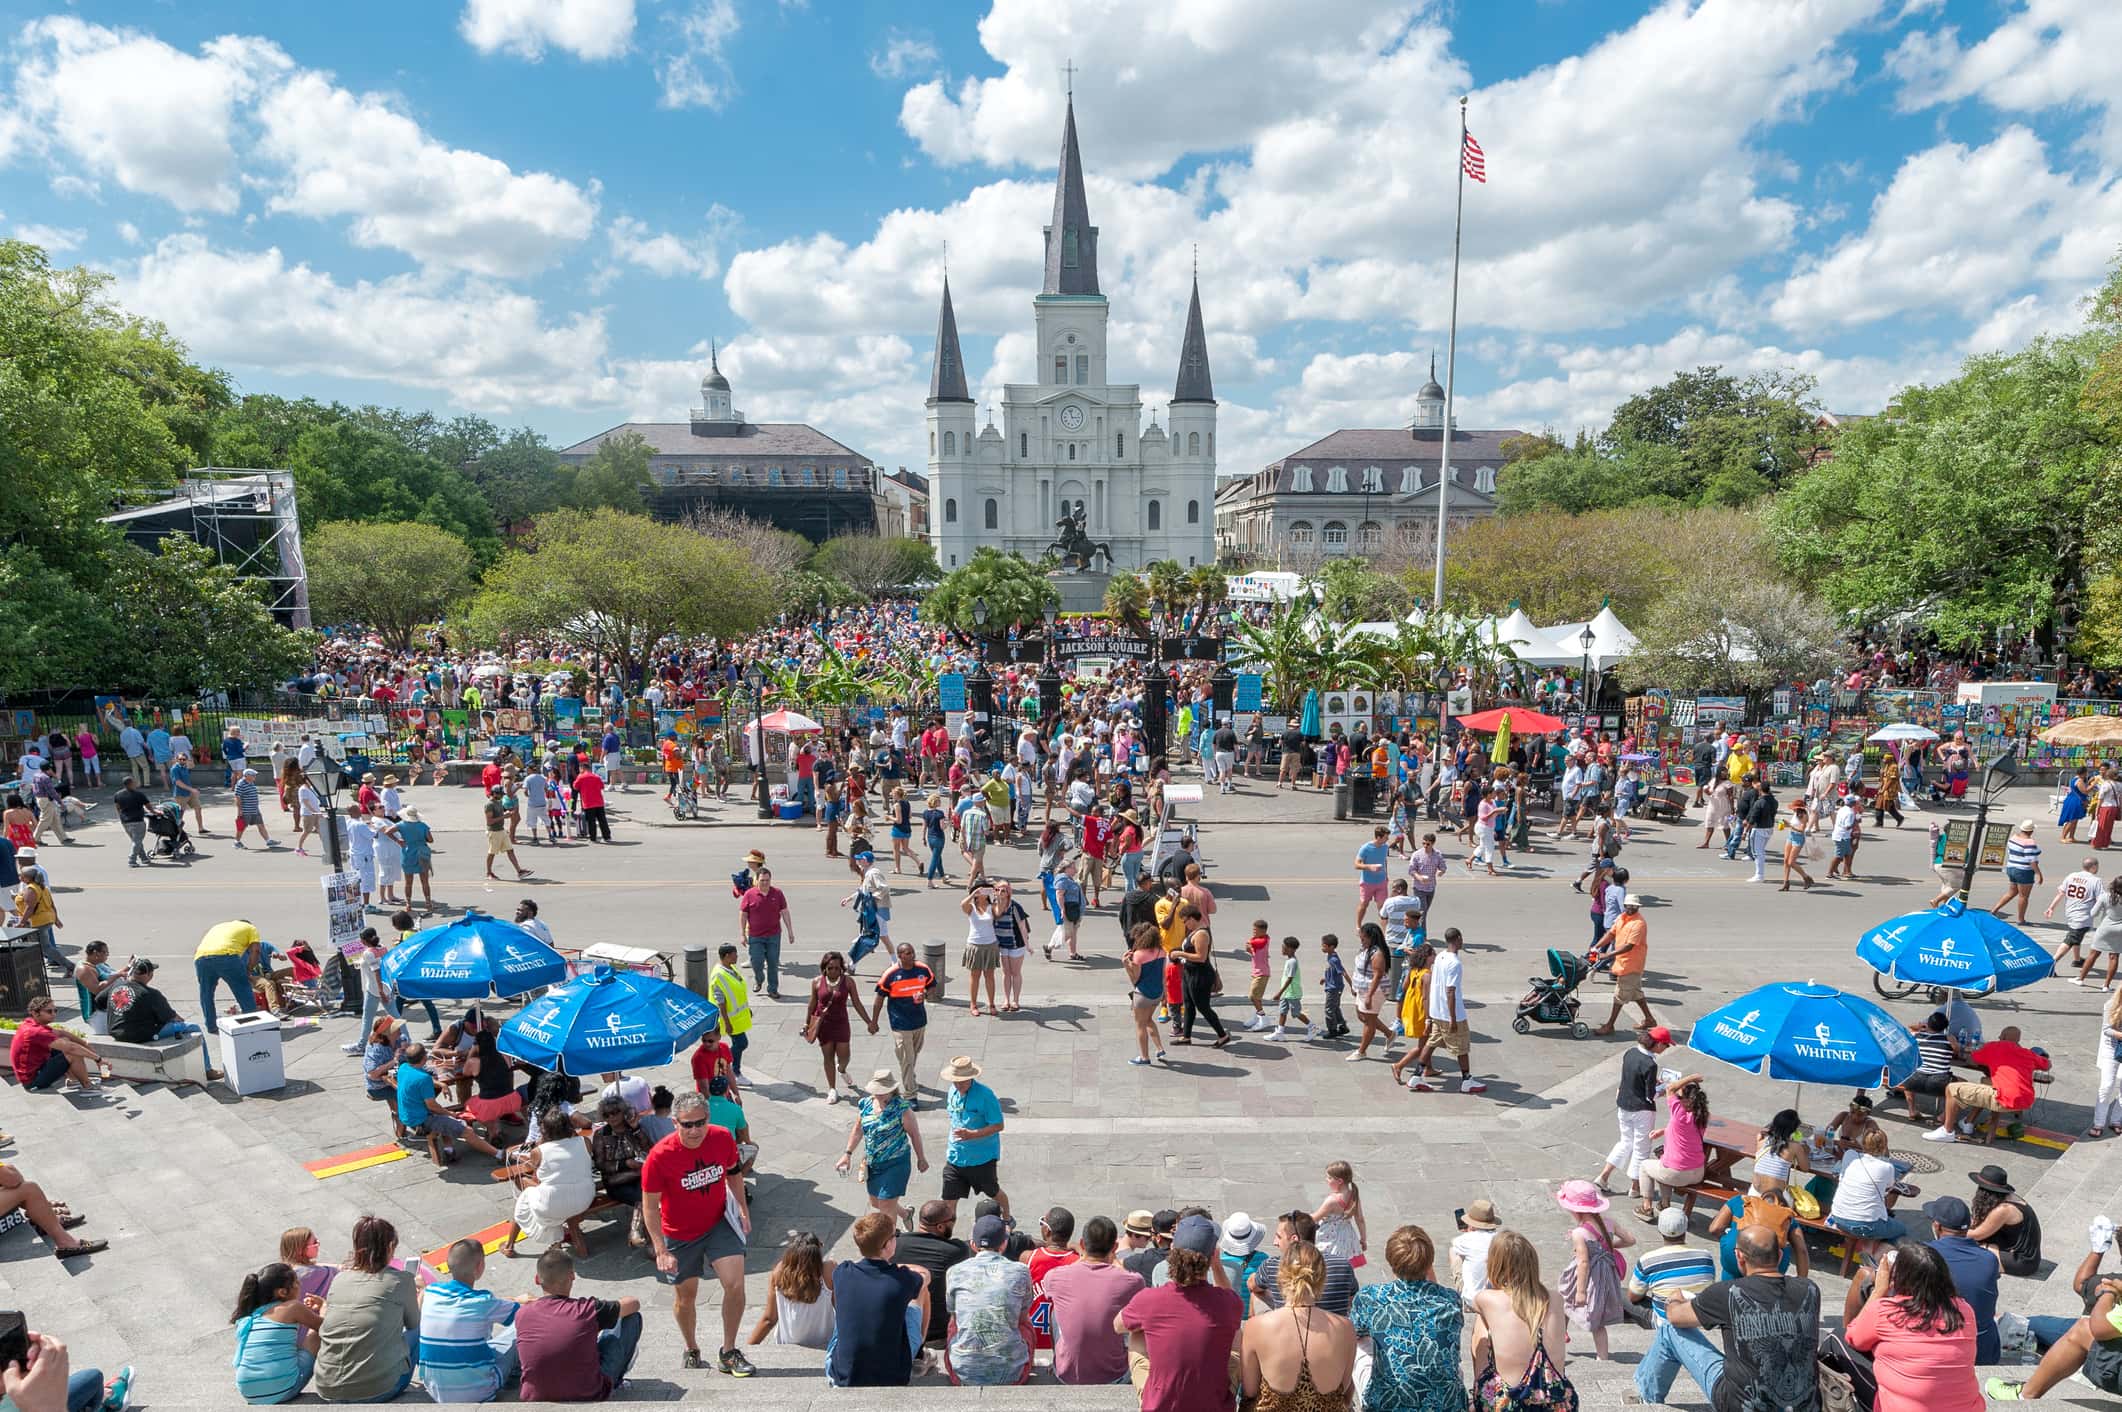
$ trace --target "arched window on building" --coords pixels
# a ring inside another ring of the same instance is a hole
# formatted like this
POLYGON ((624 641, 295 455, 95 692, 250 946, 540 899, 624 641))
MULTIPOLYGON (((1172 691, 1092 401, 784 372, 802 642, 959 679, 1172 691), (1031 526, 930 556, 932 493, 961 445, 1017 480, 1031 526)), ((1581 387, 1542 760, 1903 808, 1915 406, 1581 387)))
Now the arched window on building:
POLYGON ((1344 523, 1337 521, 1330 521, 1325 524, 1323 532, 1323 544, 1326 552, 1330 554, 1344 553, 1348 546, 1348 530, 1344 523))
POLYGON ((1290 542, 1296 546, 1309 546, 1313 543, 1314 533, 1313 527, 1308 521, 1297 521, 1291 525, 1289 534, 1290 542))
POLYGON ((1116 459, 1125 459, 1125 432, 1116 432, 1115 443, 1115 453, 1116 459))
POLYGON ((1147 515, 1147 529, 1154 532, 1161 530, 1161 502, 1152 499, 1148 502, 1147 515))
POLYGON ((1199 455, 1201 450, 1201 441, 1199 432, 1189 432, 1188 437, 1188 455, 1199 455))
POLYGON ((1059 385, 1066 385, 1068 381, 1068 361, 1066 355, 1056 355, 1054 359, 1054 382, 1059 385))
POLYGON ((1087 355, 1080 354, 1076 356, 1075 379, 1076 383, 1080 385, 1087 385, 1089 381, 1089 359, 1087 355))
POLYGON ((1072 442, 1068 444, 1068 459, 1073 462, 1077 459, 1077 445, 1072 442))
POLYGON ((1200 502, 1196 500, 1189 500, 1187 506, 1186 523, 1191 524, 1198 524, 1200 520, 1200 502))
POLYGON ((932 457, 937 453, 938 442, 936 433, 932 428, 929 434, 929 452, 932 457))
POLYGON ((984 501, 983 515, 984 519, 984 528, 988 530, 995 530, 999 528, 999 508, 998 501, 993 498, 989 498, 984 501))
POLYGON ((958 508, 956 498, 946 498, 944 505, 944 523, 956 523, 958 519, 958 508))
POLYGON ((1375 522, 1364 522, 1358 529, 1357 544, 1360 551, 1367 554, 1379 553, 1383 546, 1382 526, 1375 522))
POLYGON ((1022 459, 1028 458, 1028 432, 1020 430, 1019 458, 1022 459))
POLYGON ((777 487, 784 485, 784 478, 783 469, 777 465, 768 469, 768 486, 777 487))
POLYGON ((946 430, 943 435, 943 454, 948 456, 956 454, 956 440, 954 432, 946 430))
POLYGON ((1337 494, 1347 493, 1348 487, 1346 468, 1337 466, 1327 469, 1326 493, 1337 494))

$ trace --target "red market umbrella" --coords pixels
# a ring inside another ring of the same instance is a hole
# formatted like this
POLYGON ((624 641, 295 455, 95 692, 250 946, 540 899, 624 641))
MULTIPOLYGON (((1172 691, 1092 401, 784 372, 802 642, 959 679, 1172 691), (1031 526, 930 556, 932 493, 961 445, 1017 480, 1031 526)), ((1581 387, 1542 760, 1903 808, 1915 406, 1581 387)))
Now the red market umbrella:
POLYGON ((1560 733, 1566 726, 1562 719, 1522 707, 1494 709, 1455 718, 1462 728, 1479 733, 1495 733, 1501 729, 1507 714, 1510 729, 1514 734, 1527 735, 1560 733))

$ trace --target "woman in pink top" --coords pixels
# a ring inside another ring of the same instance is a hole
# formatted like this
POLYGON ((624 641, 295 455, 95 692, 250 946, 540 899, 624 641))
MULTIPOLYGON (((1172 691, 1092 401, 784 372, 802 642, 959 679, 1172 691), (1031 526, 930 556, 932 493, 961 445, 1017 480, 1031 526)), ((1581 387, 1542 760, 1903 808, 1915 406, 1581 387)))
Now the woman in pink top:
POLYGON ((86 784, 99 785, 103 782, 96 737, 86 725, 76 735, 74 743, 75 751, 80 760, 86 784))
POLYGON ((1689 1187, 1702 1180, 1706 1168, 1703 1132, 1711 1114, 1700 1074, 1688 1074, 1666 1085, 1663 1092, 1668 1106, 1668 1122, 1651 1133, 1651 1140, 1664 1137, 1664 1148, 1657 1160, 1644 1162, 1641 1173, 1649 1183, 1647 1198, 1634 1209, 1637 1216, 1646 1221, 1655 1220, 1658 1211, 1672 1198, 1672 1188, 1689 1187))
POLYGON ((1904 1240, 1887 1253, 1882 1274, 1884 1294, 1875 1294, 1846 1326, 1843 1337, 1849 1347, 1872 1356, 1877 1386, 1874 1412, 1980 1412, 1986 1403, 1976 1372, 1976 1336, 1971 1305, 1956 1296, 1953 1280, 1943 1257, 1930 1246, 1904 1240))

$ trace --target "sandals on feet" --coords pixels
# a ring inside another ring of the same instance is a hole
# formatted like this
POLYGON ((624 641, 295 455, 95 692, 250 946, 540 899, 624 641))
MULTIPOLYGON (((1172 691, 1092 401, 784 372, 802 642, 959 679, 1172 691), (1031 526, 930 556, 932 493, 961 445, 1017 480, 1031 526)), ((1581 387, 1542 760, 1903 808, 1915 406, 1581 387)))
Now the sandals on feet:
POLYGON ((53 1253, 56 1258, 65 1259, 90 1255, 103 1252, 109 1248, 109 1241, 101 1239, 79 1242, 71 1247, 55 1248, 53 1253))

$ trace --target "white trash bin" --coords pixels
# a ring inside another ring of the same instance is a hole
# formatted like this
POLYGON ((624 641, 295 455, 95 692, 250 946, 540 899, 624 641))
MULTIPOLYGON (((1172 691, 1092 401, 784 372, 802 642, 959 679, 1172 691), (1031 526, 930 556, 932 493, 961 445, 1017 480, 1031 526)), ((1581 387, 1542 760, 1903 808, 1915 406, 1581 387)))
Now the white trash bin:
POLYGON ((252 1012, 219 1018, 218 1023, 222 1068, 227 1086, 240 1095, 277 1091, 285 1086, 281 1021, 268 1013, 252 1012))

